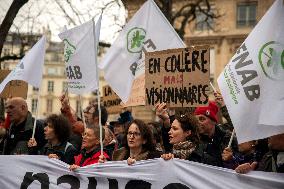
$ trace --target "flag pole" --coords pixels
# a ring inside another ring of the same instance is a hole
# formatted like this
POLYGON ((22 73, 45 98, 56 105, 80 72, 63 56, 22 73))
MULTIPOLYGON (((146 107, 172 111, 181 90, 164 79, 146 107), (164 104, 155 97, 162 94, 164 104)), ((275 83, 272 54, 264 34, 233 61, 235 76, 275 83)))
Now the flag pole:
POLYGON ((84 126, 84 129, 85 131, 87 126, 86 125, 83 109, 82 104, 82 99, 81 95, 79 95, 80 109, 80 111, 81 113, 84 126))
MULTIPOLYGON (((96 68, 97 84, 97 93, 98 103, 99 119, 100 135, 100 143, 101 151, 101 155, 103 155, 103 147, 102 132, 101 115, 101 101, 100 97, 99 82, 99 77, 98 66, 97 53, 96 36, 95 27, 95 23, 94 18, 92 19, 93 23, 93 32, 94 40, 95 56, 96 68)), ((101 14, 102 16, 102 13, 101 14)))
POLYGON ((65 90, 65 97, 67 97, 68 104, 71 109, 69 98, 68 85, 67 83, 67 86, 65 90))
POLYGON ((232 145, 233 138, 235 134, 235 129, 233 129, 230 139, 230 140, 227 147, 230 148, 231 148, 231 143, 232 145))
POLYGON ((34 138, 36 128, 36 124, 38 116, 39 104, 39 100, 41 91, 41 87, 39 87, 39 89, 37 93, 37 98, 36 109, 36 113, 34 122, 33 129, 32 138, 34 138))
POLYGON ((217 91, 211 82, 210 80, 210 85, 214 92, 215 93, 217 93, 217 91))

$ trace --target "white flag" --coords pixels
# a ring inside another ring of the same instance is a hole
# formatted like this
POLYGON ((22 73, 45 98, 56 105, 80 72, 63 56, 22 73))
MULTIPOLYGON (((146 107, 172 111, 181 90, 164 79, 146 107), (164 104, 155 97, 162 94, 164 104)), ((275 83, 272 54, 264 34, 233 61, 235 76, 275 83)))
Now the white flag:
POLYGON ((0 85, 0 93, 2 92, 5 87, 7 83, 13 80, 22 80, 27 82, 35 87, 39 88, 41 84, 42 79, 44 62, 45 50, 46 37, 44 35, 28 52, 23 58, 16 66, 7 76, 0 85))
POLYGON ((282 0, 277 0, 255 27, 230 61, 221 74, 218 79, 218 83, 225 102, 234 125, 239 143, 271 136, 277 134, 284 133, 284 118, 283 114, 284 110, 284 18, 284 9, 282 0))
POLYGON ((93 91, 98 89, 96 72, 97 66, 96 60, 97 52, 97 48, 99 41, 100 30, 101 24, 101 20, 102 16, 100 16, 95 26, 93 19, 79 26, 63 32, 58 35, 63 41, 65 46, 64 49, 64 56, 66 65, 67 81, 70 94, 71 93, 77 94, 81 94, 93 91))
POLYGON ((120 33, 118 37, 106 54, 99 66, 100 68, 104 70, 105 78, 108 83, 111 87, 122 100, 124 103, 128 100, 131 90, 133 80, 136 72, 140 69, 144 69, 144 60, 142 64, 137 63, 142 57, 145 51, 151 52, 152 51, 163 50, 173 48, 178 48, 185 47, 183 42, 157 6, 153 0, 148 0, 137 12, 120 33))

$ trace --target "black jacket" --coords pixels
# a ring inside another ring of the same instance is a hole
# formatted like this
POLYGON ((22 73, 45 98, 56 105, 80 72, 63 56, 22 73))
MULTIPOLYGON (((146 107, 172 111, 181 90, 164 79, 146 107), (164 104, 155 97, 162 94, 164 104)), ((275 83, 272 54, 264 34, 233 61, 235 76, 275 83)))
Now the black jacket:
MULTIPOLYGON (((222 155, 223 151, 228 145, 231 135, 231 133, 220 128, 220 126, 216 125, 215 128, 215 132, 212 138, 207 137, 209 136, 201 135, 201 140, 200 144, 196 147, 196 149, 191 155, 189 159, 189 160, 198 162, 211 165, 222 167, 226 167, 222 159, 222 155)), ((238 148, 237 141, 234 137, 232 144, 233 153, 238 153, 238 148)))
POLYGON ((279 165, 278 166, 276 162, 277 158, 277 155, 280 153, 277 151, 270 151, 265 154, 260 162, 259 161, 258 168, 255 170, 259 171, 272 172, 284 173, 284 164, 279 165))
POLYGON ((11 124, 6 136, 5 140, 4 149, 4 154, 8 155, 21 154, 38 154, 38 152, 46 143, 46 141, 44 135, 44 122, 42 121, 37 120, 36 124, 35 137, 34 135, 36 142, 37 140, 37 147, 29 148, 28 149, 27 143, 32 136, 33 130, 33 124, 35 119, 32 116, 30 112, 29 111, 27 117, 25 121, 16 126, 12 123, 11 124))
POLYGON ((63 142, 58 145, 52 146, 52 145, 48 143, 45 145, 40 153, 42 155, 56 154, 59 158, 62 161, 68 164, 73 164, 74 162, 74 156, 75 156, 77 151, 73 145, 71 143, 67 142, 63 142))

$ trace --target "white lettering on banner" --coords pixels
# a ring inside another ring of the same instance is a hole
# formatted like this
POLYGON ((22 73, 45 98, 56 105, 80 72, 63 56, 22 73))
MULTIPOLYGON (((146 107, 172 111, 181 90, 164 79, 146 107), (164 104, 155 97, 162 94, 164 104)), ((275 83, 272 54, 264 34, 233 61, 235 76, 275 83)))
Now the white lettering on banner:
POLYGON ((68 169, 68 165, 56 159, 49 159, 45 156, 28 156, 24 155, 18 156, 6 156, 2 155, 0 158, 1 175, 0 184, 1 188, 15 188, 28 189, 39 188, 46 189, 61 188, 84 189, 136 189, 139 184, 140 188, 151 189, 168 189, 172 188, 181 189, 210 189, 214 188, 223 189, 240 189, 244 188, 255 189, 262 189, 260 188, 271 189, 284 188, 284 182, 283 178, 284 174, 277 174, 261 172, 252 172, 246 175, 240 175, 231 170, 178 159, 167 161, 161 159, 157 159, 145 161, 138 161, 132 166, 128 166, 126 161, 110 162, 88 166, 80 168, 73 172, 68 169))

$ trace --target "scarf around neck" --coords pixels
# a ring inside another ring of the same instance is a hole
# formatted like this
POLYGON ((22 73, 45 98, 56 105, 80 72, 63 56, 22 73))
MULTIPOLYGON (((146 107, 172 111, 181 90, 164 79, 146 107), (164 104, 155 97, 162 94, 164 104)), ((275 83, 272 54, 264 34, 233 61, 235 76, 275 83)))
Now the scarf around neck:
POLYGON ((184 141, 186 142, 181 142, 173 145, 173 153, 176 158, 184 159, 188 159, 188 158, 190 155, 195 149, 196 145, 195 145, 190 141, 184 141))

